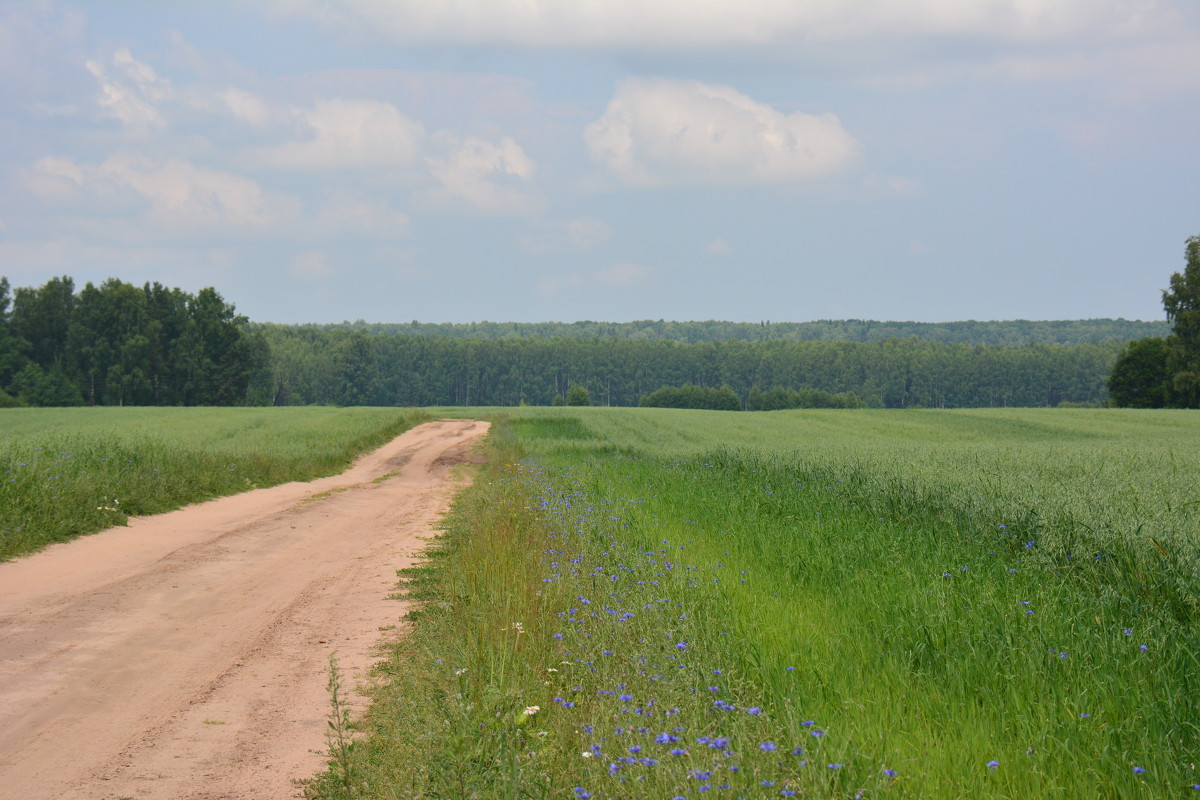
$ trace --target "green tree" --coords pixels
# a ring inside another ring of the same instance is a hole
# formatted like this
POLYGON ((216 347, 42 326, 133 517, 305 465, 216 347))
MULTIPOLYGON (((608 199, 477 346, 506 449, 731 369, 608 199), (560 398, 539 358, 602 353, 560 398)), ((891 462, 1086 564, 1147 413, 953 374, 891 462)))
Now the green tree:
POLYGON ((45 369, 63 368, 67 350, 67 335, 75 298, 73 280, 67 276, 52 279, 40 288, 17 288, 9 322, 10 332, 20 340, 29 359, 45 369))
POLYGON ((13 375, 19 367, 20 355, 17 338, 11 333, 10 326, 11 306, 10 285, 6 278, 0 276, 0 388, 6 386, 13 375))
POLYGON ((1167 368, 1169 375, 1167 390, 1167 401, 1170 406, 1193 408, 1200 407, 1200 235, 1187 238, 1185 249, 1186 266, 1182 273, 1175 273, 1171 276, 1169 289, 1163 291, 1163 303, 1168 320, 1172 325, 1172 336, 1167 339, 1167 368))
POLYGON ((718 389, 693 385, 687 385, 680 387, 665 386, 641 398, 639 405, 645 407, 738 411, 742 410, 742 403, 737 394, 728 385, 718 389))
POLYGON ((83 399, 74 383, 57 368, 47 372, 35 363, 29 363, 15 377, 10 388, 22 404, 37 406, 78 406, 83 404, 83 399))
POLYGON ((591 404, 589 391, 583 386, 575 384, 568 389, 566 397, 566 404, 569 406, 588 406, 591 404))
POLYGON ((206 287, 187 301, 185 325, 171 348, 172 359, 177 368, 178 402, 185 405, 232 405, 242 402, 254 370, 249 346, 244 329, 247 321, 211 287, 206 287))
POLYGON ((1119 357, 1108 380, 1111 402, 1114 406, 1138 408, 1163 408, 1167 400, 1168 372, 1168 342, 1161 338, 1147 338, 1133 341, 1119 357))

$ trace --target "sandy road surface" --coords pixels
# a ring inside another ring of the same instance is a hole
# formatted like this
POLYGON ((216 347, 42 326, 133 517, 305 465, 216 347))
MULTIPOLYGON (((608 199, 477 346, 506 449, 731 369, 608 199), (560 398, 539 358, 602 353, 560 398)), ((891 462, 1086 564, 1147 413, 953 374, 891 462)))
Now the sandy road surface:
POLYGON ((326 669, 329 652, 336 651, 350 687, 372 661, 374 649, 405 610, 402 602, 387 599, 396 584, 395 570, 409 564, 450 499, 454 485, 451 469, 486 430, 486 423, 442 420, 411 430, 336 477, 259 490, 148 518, 0 566, 0 796, 15 798, 124 798, 273 800, 298 796, 294 780, 309 777, 322 767, 327 714, 326 669))

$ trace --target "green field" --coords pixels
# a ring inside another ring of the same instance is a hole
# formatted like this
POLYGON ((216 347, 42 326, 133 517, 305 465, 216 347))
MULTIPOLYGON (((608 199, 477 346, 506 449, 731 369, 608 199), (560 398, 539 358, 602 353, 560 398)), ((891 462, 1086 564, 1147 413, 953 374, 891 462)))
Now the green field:
POLYGON ((493 465, 459 501, 427 566, 410 574, 412 592, 427 601, 381 671, 387 679, 350 758, 309 787, 315 796, 414 797, 780 797, 1160 797, 1195 792, 1200 744, 1200 578, 1195 537, 1200 519, 1200 413, 1097 410, 846 411, 745 414, 627 409, 496 409, 493 465))
MULTIPOLYGON (((1200 525, 1200 413, 1184 411, 1054 410, 699 412, 650 409, 466 409, 496 421, 488 466, 459 500, 426 564, 408 573, 409 589, 422 603, 408 635, 389 653, 360 740, 308 788, 317 797, 838 797, 1159 797, 1196 793, 1200 747, 1200 574, 1196 538, 1200 525)), ((0 412, 0 532, 4 557, 194 500, 337 471, 358 453, 433 415, 464 415, 463 409, 105 409, 13 409, 0 412)))
POLYGON ((430 418, 421 412, 396 409, 132 408, 84 408, 0 409, 0 561, 25 554, 49 544, 124 523, 129 515, 159 513, 193 502, 293 480, 307 480, 342 470, 355 456, 430 418))

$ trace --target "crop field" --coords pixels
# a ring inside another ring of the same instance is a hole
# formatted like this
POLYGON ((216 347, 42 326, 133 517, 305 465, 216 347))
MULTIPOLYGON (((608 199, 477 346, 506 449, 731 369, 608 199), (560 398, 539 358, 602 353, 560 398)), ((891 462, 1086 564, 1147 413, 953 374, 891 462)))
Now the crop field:
POLYGON ((419 412, 394 409, 126 408, 84 408, 0 409, 0 561, 25 554, 49 544, 124 523, 129 515, 157 513, 206 499, 293 480, 307 480, 341 470, 358 454, 385 442, 429 417, 419 412))
POLYGON ((721 412, 568 408, 477 411, 496 415, 490 466, 461 497, 427 563, 407 575, 409 591, 424 604, 383 666, 360 742, 308 788, 320 797, 438 797, 687 798, 701 797, 1165 797, 1200 791, 1200 635, 1200 574, 1196 538, 1200 525, 1200 414, 1184 411, 1053 410, 721 412))

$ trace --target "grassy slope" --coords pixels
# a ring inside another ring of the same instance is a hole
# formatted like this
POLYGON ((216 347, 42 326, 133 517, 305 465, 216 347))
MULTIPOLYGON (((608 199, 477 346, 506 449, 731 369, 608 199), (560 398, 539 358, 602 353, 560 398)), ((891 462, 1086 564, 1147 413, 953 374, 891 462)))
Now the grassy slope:
POLYGON ((206 499, 293 480, 307 480, 343 469, 354 457, 429 418, 421 412, 393 409, 90 408, 86 409, 0 409, 0 559, 14 558, 49 544, 123 523, 128 515, 158 513, 206 499))
MULTIPOLYGON (((441 548, 415 583, 430 601, 384 671, 391 675, 356 761, 355 793, 367 796, 691 796, 704 788, 736 796, 825 796, 1000 797, 1161 796, 1198 782, 1189 755, 1197 750, 1195 497, 1200 416, 1186 412, 1049 411, 696 413, 647 410, 533 410, 514 412, 507 445, 501 435, 495 457, 501 465, 459 503, 441 548), (522 450, 537 461, 515 464, 522 450)), ((327 777, 313 793, 348 794, 327 777)))

